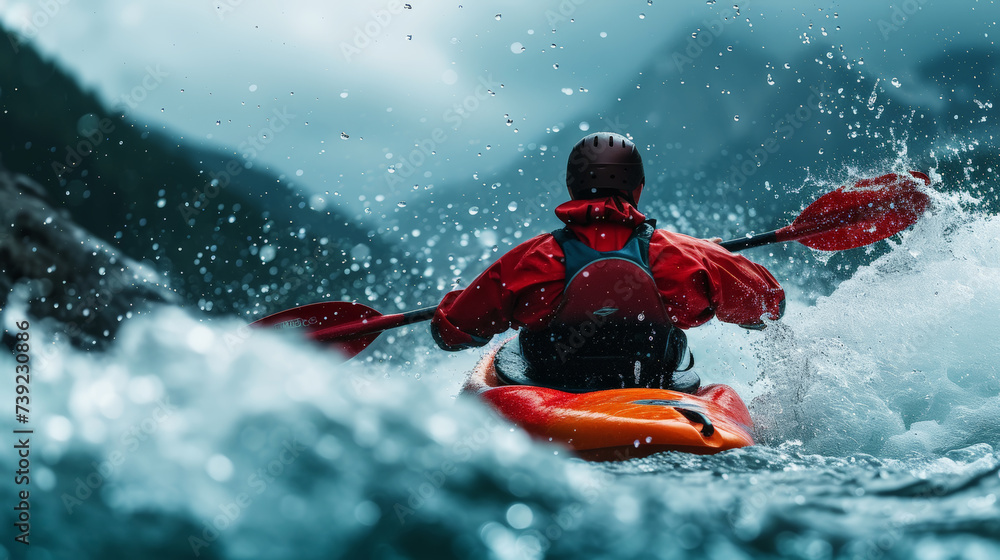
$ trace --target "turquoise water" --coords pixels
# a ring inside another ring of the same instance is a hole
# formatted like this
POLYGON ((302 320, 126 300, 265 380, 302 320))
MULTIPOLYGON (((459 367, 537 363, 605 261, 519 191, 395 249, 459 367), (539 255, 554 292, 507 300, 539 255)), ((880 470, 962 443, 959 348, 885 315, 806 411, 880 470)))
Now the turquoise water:
MULTIPOLYGON (((218 236, 156 230, 159 217, 205 181, 172 187, 142 176, 151 201, 105 229, 176 287, 178 269, 200 278, 205 293, 179 293, 186 304, 127 319, 106 352, 82 352, 66 344, 65 325, 32 320, 31 546, 16 544, 11 482, 2 485, 0 559, 181 558, 270 559, 539 558, 971 560, 1000 558, 1000 373, 996 367, 1000 334, 1000 228, 994 103, 999 92, 994 1, 806 4, 766 1, 730 5, 561 1, 400 9, 357 58, 342 58, 341 44, 375 18, 383 3, 273 5, 226 1, 217 15, 196 4, 62 3, 26 41, 91 89, 110 110, 137 91, 149 100, 119 108, 125 121, 209 172, 208 150, 274 175, 262 189, 294 189, 303 202, 275 216, 211 204, 198 215, 218 236), (262 314, 323 299, 357 300, 387 311, 429 306, 518 242, 558 226, 550 210, 564 198, 565 155, 581 135, 603 129, 629 133, 642 149, 648 177, 641 208, 666 228, 693 235, 733 237, 783 226, 818 195, 859 178, 918 169, 934 177, 933 211, 909 231, 868 248, 829 256, 789 244, 745 253, 774 272, 789 294, 787 315, 760 333, 714 322, 688 332, 703 382, 731 384, 746 401, 755 420, 758 445, 709 457, 670 453, 620 463, 586 464, 551 443, 533 441, 473 400, 456 394, 483 351, 443 354, 421 324, 392 331, 350 363, 296 339, 244 327, 262 314), (373 241, 339 248, 336 233, 305 227, 329 210, 373 241), (242 259, 267 265, 257 277, 213 254, 224 239, 242 259), (247 134, 267 135, 266 151, 246 148, 247 134), (164 80, 140 87, 151 68, 164 80)), ((0 21, 15 31, 57 3, 0 2, 0 21)), ((104 214, 82 201, 102 187, 96 167, 86 180, 59 186, 88 218, 104 214)), ((27 310, 19 286, 0 312, 3 329, 15 330, 27 310)), ((63 148, 15 140, 3 157, 63 148)), ((252 200, 262 194, 234 180, 229 192, 252 200)), ((95 116, 74 114, 63 126, 77 130, 95 116)), ((0 452, 0 470, 15 472, 15 454, 0 452)), ((14 371, 12 354, 0 351, 0 372, 14 371)))
MULTIPOLYGON (((938 195, 934 212, 883 255, 814 303, 795 303, 782 322, 756 334, 714 323, 692 335, 705 381, 730 383, 745 397, 755 417, 760 445, 707 457, 669 453, 621 463, 587 464, 546 442, 533 442, 472 400, 454 398, 462 378, 479 353, 443 356, 430 348, 423 329, 395 332, 396 343, 417 346, 382 364, 362 358, 346 363, 292 339, 243 329, 239 321, 205 323, 173 307, 130 322, 109 354, 82 354, 57 345, 37 350, 33 383, 39 418, 32 468, 32 558, 146 557, 259 558, 995 558, 1000 552, 998 385, 995 356, 1000 219, 978 215, 970 202, 938 195)), ((9 454, 3 454, 4 469, 13 469, 9 454)), ((11 369, 11 357, 2 357, 0 367, 11 369)))

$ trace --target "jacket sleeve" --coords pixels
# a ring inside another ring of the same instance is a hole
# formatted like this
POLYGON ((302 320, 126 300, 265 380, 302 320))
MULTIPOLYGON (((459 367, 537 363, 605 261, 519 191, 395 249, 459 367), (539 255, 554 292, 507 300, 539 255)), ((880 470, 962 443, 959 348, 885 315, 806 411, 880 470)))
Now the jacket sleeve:
POLYGON ((747 328, 763 328, 762 316, 775 321, 783 316, 785 295, 780 285, 766 268, 743 257, 732 253, 714 243, 707 242, 704 250, 703 264, 708 277, 709 297, 717 318, 721 321, 738 324, 747 328))
POLYGON ((463 297, 465 290, 457 290, 447 293, 439 305, 431 323, 431 334, 439 347, 448 351, 457 351, 482 346, 489 342, 490 338, 473 335, 464 331, 453 323, 449 316, 449 310, 454 307, 456 301, 463 297))
POLYGON ((438 306, 431 324, 431 331, 437 344, 444 350, 455 351, 486 345, 491 337, 507 330, 511 325, 515 295, 509 281, 513 270, 527 248, 527 242, 513 249, 491 265, 465 289, 448 292, 438 306))

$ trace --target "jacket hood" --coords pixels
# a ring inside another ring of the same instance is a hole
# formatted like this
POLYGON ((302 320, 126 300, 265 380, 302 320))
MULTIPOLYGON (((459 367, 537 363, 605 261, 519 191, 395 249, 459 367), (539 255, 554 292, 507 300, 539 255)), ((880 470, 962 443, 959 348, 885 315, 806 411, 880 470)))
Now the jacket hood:
POLYGON ((563 222, 582 240, 595 249, 604 251, 620 249, 631 235, 637 225, 645 221, 646 217, 631 204, 614 197, 599 199, 588 199, 572 200, 558 206, 555 210, 556 216, 563 222))

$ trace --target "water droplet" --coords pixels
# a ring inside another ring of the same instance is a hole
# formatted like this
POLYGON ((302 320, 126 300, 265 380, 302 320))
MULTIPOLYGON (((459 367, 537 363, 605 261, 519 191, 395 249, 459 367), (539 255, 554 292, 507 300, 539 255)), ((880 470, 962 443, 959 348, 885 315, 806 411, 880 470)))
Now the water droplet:
POLYGON ((645 19, 645 17, 646 17, 644 13, 640 13, 639 15, 639 19, 645 19))
POLYGON ((553 64, 553 68, 556 69, 560 68, 558 63, 554 63, 556 64, 553 64))
POLYGON ((512 201, 507 206, 508 211, 512 212, 516 211, 518 206, 516 202, 512 201))
POLYGON ((736 121, 738 122, 740 118, 741 117, 737 114, 738 115, 734 115, 734 121, 736 121))
POLYGON ((401 201, 397 203, 397 207, 402 208, 406 207, 407 203, 405 201, 401 201))
POLYGON ((474 216, 478 214, 480 210, 478 206, 473 206, 469 208, 468 212, 469 214, 474 216))
POLYGON ((499 13, 495 15, 495 20, 500 21, 502 17, 502 14, 499 13))
POLYGON ((767 80, 766 80, 768 85, 772 85, 772 87, 775 83, 775 82, 771 74, 769 72, 767 75, 767 80))
POLYGON ((896 78, 892 78, 891 80, 891 84, 896 87, 898 88, 901 87, 901 82, 896 78))
POLYGON ((512 53, 519 54, 525 51, 526 50, 522 43, 518 42, 515 42, 511 44, 510 49, 512 53))
POLYGON ((257 91, 258 87, 256 84, 251 84, 248 89, 249 89, 250 92, 254 92, 257 91))
POLYGON ((341 132, 340 137, 345 140, 348 139, 349 139, 349 135, 345 132, 341 132))

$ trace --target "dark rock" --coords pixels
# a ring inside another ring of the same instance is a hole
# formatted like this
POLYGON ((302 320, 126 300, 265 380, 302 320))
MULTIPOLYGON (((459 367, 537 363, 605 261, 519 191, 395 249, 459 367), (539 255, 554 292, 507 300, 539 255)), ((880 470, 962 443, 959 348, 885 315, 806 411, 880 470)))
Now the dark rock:
POLYGON ((115 333, 124 320, 149 307, 150 302, 178 302, 178 296, 165 286, 157 273, 127 257, 74 222, 67 211, 54 208, 42 187, 25 175, 11 174, 0 164, 0 307, 6 309, 24 302, 30 319, 51 318, 57 329, 78 345, 101 347, 113 339, 115 333))

